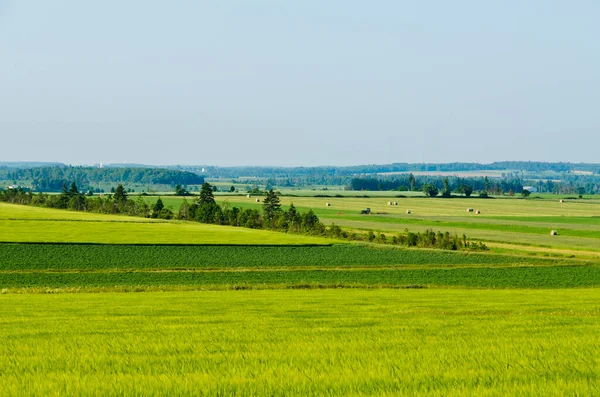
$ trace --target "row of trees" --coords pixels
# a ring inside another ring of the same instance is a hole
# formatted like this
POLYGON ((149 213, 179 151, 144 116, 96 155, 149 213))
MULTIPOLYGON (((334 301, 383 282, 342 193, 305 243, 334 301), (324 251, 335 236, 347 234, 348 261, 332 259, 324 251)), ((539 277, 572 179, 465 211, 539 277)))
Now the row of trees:
POLYGON ((262 211, 257 209, 232 207, 227 203, 219 204, 215 201, 211 184, 206 183, 202 185, 199 197, 191 203, 185 198, 176 216, 179 219, 221 225, 239 226, 252 228, 276 230, 286 232, 316 235, 328 235, 327 229, 312 210, 305 213, 298 212, 293 204, 285 211, 281 208, 280 200, 277 194, 272 190, 268 191, 264 197, 262 211))
POLYGON ((419 232, 415 233, 407 231, 403 234, 388 236, 382 233, 377 235, 371 231, 367 235, 368 241, 384 244, 404 245, 410 247, 429 248, 433 248, 449 250, 479 250, 484 251, 489 249, 484 243, 469 241, 465 235, 460 236, 446 232, 434 231, 429 229, 424 232, 419 232))
POLYGON ((562 176, 560 181, 549 179, 544 180, 542 179, 527 181, 528 185, 535 187, 538 192, 542 193, 565 194, 579 195, 588 194, 600 194, 600 178, 592 175, 573 175, 571 174, 562 176))
POLYGON ((520 178, 514 177, 507 177, 493 180, 487 177, 471 177, 467 178, 455 177, 450 178, 430 176, 416 177, 412 174, 381 178, 367 177, 353 178, 348 188, 352 190, 383 191, 423 191, 429 196, 436 196, 441 193, 445 197, 450 197, 451 193, 460 193, 469 196, 475 191, 485 192, 489 194, 500 194, 511 191, 519 193, 523 190, 523 182, 520 178))
MULTIPOLYGON (((464 194, 466 197, 470 197, 473 193, 473 189, 471 185, 464 183, 457 185, 453 192, 449 183, 448 178, 443 178, 442 183, 443 187, 441 191, 441 196, 445 198, 448 198, 452 196, 452 193, 464 194)), ((422 185, 422 190, 425 195, 429 197, 434 197, 440 194, 440 191, 436 185, 431 183, 427 183, 422 185)), ((479 194, 482 196, 487 197, 487 192, 483 191, 479 194)))
POLYGON ((147 203, 141 196, 137 196, 136 199, 131 199, 127 190, 121 184, 114 190, 114 194, 110 194, 103 196, 86 197, 86 195, 79 191, 74 181, 69 187, 63 183, 60 194, 50 194, 40 193, 34 194, 30 191, 26 191, 22 189, 9 189, 4 191, 0 191, 0 200, 4 202, 26 205, 43 206, 43 207, 109 214, 123 214, 134 216, 148 217, 170 219, 174 217, 173 211, 169 209, 162 210, 147 203))

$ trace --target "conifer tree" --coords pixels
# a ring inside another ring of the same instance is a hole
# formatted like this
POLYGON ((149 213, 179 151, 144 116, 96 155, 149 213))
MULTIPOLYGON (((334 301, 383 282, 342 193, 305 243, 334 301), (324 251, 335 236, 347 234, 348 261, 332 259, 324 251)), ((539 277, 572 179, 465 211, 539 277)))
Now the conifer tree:
POLYGON ((274 216, 277 212, 281 211, 281 207, 280 200, 276 193, 271 188, 267 193, 267 194, 263 201, 263 211, 267 220, 272 220, 274 216))
POLYGON ((200 196, 198 200, 198 204, 200 205, 211 204, 211 205, 216 203, 214 198, 212 186, 207 182, 206 182, 202 185, 201 189, 200 196))

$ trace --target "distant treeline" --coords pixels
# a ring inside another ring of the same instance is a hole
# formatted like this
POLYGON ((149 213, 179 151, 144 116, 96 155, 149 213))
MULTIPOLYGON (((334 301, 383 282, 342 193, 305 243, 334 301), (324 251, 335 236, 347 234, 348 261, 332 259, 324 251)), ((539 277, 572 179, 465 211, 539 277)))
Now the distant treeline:
POLYGON ((178 184, 183 185, 204 184, 204 177, 191 172, 154 168, 108 168, 86 167, 44 167, 21 169, 0 170, 0 179, 14 181, 31 180, 33 191, 45 191, 49 192, 60 191, 64 183, 70 183, 74 181, 79 186, 89 186, 94 184, 107 183, 115 184, 119 183, 126 184, 160 184, 173 185, 178 184))
POLYGON ((485 177, 471 177, 467 178, 455 177, 415 176, 409 174, 407 175, 393 176, 384 178, 362 177, 352 178, 349 187, 350 190, 382 191, 390 191, 394 190, 403 191, 421 191, 424 185, 433 185, 440 191, 462 192, 467 185, 473 191, 483 191, 495 194, 500 194, 511 191, 514 193, 520 193, 523 189, 523 181, 518 178, 511 178, 493 179, 485 177), (443 183, 446 182, 447 186, 443 183))
POLYGON ((486 164, 458 162, 452 163, 397 163, 378 165, 337 166, 305 167, 257 167, 253 166, 225 167, 201 166, 173 166, 173 168, 190 171, 195 171, 199 169, 204 169, 208 177, 232 178, 245 177, 270 178, 290 178, 308 176, 316 179, 337 176, 353 176, 359 174, 370 174, 396 172, 445 172, 478 171, 482 170, 538 172, 551 171, 561 173, 566 173, 574 171, 582 171, 600 174, 600 164, 578 163, 570 163, 562 162, 558 163, 514 161, 504 161, 486 164))
MULTIPOLYGON (((307 186, 348 186, 353 184, 352 179, 360 177, 380 179, 389 185, 395 176, 397 180, 406 178, 409 173, 443 172, 448 173, 483 171, 504 171, 501 178, 491 178, 499 185, 498 189, 507 192, 512 190, 518 193, 519 189, 514 180, 519 178, 522 186, 537 186, 542 181, 561 179, 560 185, 550 186, 539 186, 538 191, 562 193, 574 193, 582 190, 589 194, 597 192, 600 185, 600 164, 505 161, 486 164, 461 162, 432 164, 424 163, 399 163, 376 165, 301 167, 264 167, 252 166, 224 167, 189 165, 160 166, 161 167, 132 164, 125 166, 108 165, 103 168, 60 166, 56 167, 40 166, 45 163, 0 163, 0 180, 18 181, 23 180, 34 181, 34 190, 43 191, 59 191, 63 183, 75 180, 80 187, 101 183, 151 184, 181 185, 202 184, 205 177, 227 182, 265 187, 301 188, 307 186), (548 175, 549 171, 558 175, 548 175), (383 175, 387 173, 395 173, 395 175, 383 175)), ((431 183, 439 185, 442 178, 434 176, 419 176, 419 184, 431 183)), ((482 190, 481 179, 471 181, 475 190, 482 190)), ((358 190, 391 190, 387 187, 380 188, 369 186, 358 190)))
POLYGON ((434 185, 440 192, 447 191, 457 193, 464 193, 465 186, 473 191, 484 192, 496 195, 521 193, 524 187, 534 187, 538 193, 570 194, 579 195, 588 194, 592 195, 600 193, 600 178, 594 176, 570 174, 564 175, 562 181, 546 180, 524 180, 516 176, 500 178, 474 177, 460 177, 414 176, 410 174, 384 177, 357 177, 351 179, 348 189, 360 191, 421 191, 424 185, 434 185), (446 180, 447 186, 443 184, 446 180))
POLYGON ((537 189, 538 192, 543 193, 566 194, 588 194, 592 195, 596 194, 600 194, 600 179, 598 176, 586 175, 568 174, 561 176, 561 181, 555 181, 551 179, 526 180, 525 183, 528 186, 532 186, 537 189))
POLYGON ((61 163, 53 162, 0 162, 0 169, 24 169, 28 168, 47 167, 64 167, 65 165, 61 163))
POLYGON ((391 236, 381 233, 377 235, 371 231, 367 233, 348 232, 334 224, 326 227, 312 210, 304 213, 298 212, 292 203, 287 210, 282 209, 277 193, 271 190, 263 197, 263 209, 230 207, 227 203, 220 205, 214 199, 212 186, 208 183, 203 184, 199 197, 190 203, 185 198, 177 214, 165 206, 160 198, 151 206, 140 196, 132 200, 122 184, 118 186, 114 194, 103 197, 87 197, 78 190, 77 185, 73 182, 68 189, 65 183, 61 189, 61 193, 57 195, 27 192, 21 188, 0 190, 0 201, 16 204, 110 214, 123 214, 148 218, 171 219, 175 218, 181 220, 212 224, 271 230, 289 233, 296 233, 350 240, 366 241, 387 244, 456 250, 488 250, 484 243, 469 241, 465 235, 461 237, 455 234, 436 232, 429 230, 423 233, 408 232, 391 236))
MULTIPOLYGON (((244 177, 271 178, 285 178, 305 176, 352 176, 358 174, 367 174, 397 172, 446 172, 479 171, 483 170, 537 172, 553 171, 559 173, 567 173, 575 171, 591 172, 600 175, 600 164, 590 163, 546 162, 518 161, 502 161, 489 163, 469 163, 465 162, 443 163, 400 163, 345 166, 288 167, 266 166, 247 166, 221 167, 206 165, 184 165, 158 166, 138 164, 108 164, 103 168, 142 169, 164 169, 186 171, 196 173, 205 173, 209 177, 233 178, 244 177)), ((0 169, 22 169, 39 167, 56 166, 64 168, 70 168, 61 163, 26 162, 0 162, 0 169)))
MULTIPOLYGON (((557 185, 553 192, 572 194, 583 188, 588 195, 598 191, 597 186, 600 186, 600 164, 574 163, 562 163, 505 161, 486 164, 478 163, 461 163, 426 164, 394 163, 385 165, 365 165, 338 167, 227 167, 195 166, 173 166, 177 169, 196 172, 202 168, 206 177, 222 179, 231 178, 232 182, 259 185, 284 187, 325 186, 352 186, 354 177, 376 178, 388 186, 376 187, 372 185, 357 190, 396 190, 402 186, 390 187, 395 176, 397 181, 408 177, 408 173, 439 172, 452 173, 475 171, 506 171, 501 178, 494 178, 490 190, 496 185, 495 192, 520 192, 523 186, 531 186, 540 179, 548 179, 547 172, 559 173, 561 180, 569 180, 569 182, 557 185), (583 175, 574 173, 575 171, 591 173, 594 175, 583 175), (377 175, 375 174, 399 173, 395 175, 377 175), (584 177, 592 180, 591 184, 584 177)), ((444 177, 429 176, 419 176, 419 184, 433 183, 439 187, 444 177)), ((474 190, 485 190, 482 177, 466 183, 472 183, 474 190)), ((454 185, 459 186, 463 183, 454 181, 454 185)))

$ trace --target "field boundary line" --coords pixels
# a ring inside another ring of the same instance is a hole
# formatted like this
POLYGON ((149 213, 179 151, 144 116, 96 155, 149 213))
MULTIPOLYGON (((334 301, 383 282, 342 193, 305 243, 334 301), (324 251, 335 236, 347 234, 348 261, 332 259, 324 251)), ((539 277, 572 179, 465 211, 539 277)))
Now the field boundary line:
POLYGON ((275 248, 280 247, 284 248, 307 247, 332 247, 335 245, 353 245, 351 244, 340 244, 330 243, 324 244, 314 243, 292 244, 262 244, 258 243, 254 244, 236 244, 204 243, 193 244, 191 243, 110 243, 88 242, 38 242, 30 241, 24 242, 0 241, 0 245, 66 245, 89 246, 150 246, 173 247, 254 247, 275 248))

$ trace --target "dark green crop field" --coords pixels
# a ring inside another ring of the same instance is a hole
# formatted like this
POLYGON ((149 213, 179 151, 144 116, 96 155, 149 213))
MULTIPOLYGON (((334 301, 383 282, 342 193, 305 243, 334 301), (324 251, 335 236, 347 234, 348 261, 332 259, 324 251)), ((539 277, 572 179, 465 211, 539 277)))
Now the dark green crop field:
POLYGON ((160 287, 194 286, 212 289, 225 289, 300 288, 373 287, 427 287, 431 286, 483 288, 564 288, 600 286, 600 266, 558 266, 556 267, 462 268, 441 269, 437 268, 409 269, 360 269, 354 270, 338 269, 287 270, 225 271, 168 271, 152 272, 142 271, 120 272, 46 272, 0 273, 0 288, 65 288, 160 287))
POLYGON ((418 265, 436 266, 495 265, 557 265, 582 262, 565 259, 550 259, 468 252, 459 252, 428 249, 411 249, 350 244, 346 245, 320 246, 185 246, 159 245, 102 245, 80 244, 18 244, 6 243, 0 245, 0 270, 76 270, 125 269, 206 269, 272 267, 272 268, 313 266, 320 267, 418 265))
POLYGON ((179 286, 218 289, 241 288, 288 288, 351 287, 364 286, 369 287, 442 286, 486 288, 554 288, 600 286, 600 267, 591 262, 551 258, 545 259, 483 253, 455 252, 427 249, 408 249, 363 245, 299 246, 178 246, 59 244, 20 244, 0 243, 0 289, 27 288, 102 288, 123 287, 163 287, 170 290, 179 286))

